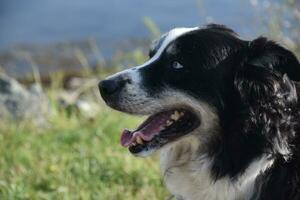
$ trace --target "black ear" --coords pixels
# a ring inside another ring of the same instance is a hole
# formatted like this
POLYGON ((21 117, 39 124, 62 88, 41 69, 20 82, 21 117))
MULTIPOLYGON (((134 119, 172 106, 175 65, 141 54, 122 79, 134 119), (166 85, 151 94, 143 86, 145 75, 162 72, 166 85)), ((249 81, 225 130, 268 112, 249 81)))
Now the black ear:
POLYGON ((241 61, 240 66, 236 67, 236 72, 234 80, 234 85, 244 103, 251 105, 258 103, 271 102, 285 94, 289 97, 288 93, 292 92, 296 92, 294 85, 291 80, 300 81, 300 64, 294 54, 271 41, 269 41, 265 38, 259 38, 249 43, 248 49, 245 54, 245 58, 241 61))
POLYGON ((272 41, 271 41, 264 37, 260 37, 249 43, 249 58, 248 63, 253 65, 271 68, 277 71, 281 74, 287 74, 290 79, 294 81, 300 81, 300 64, 296 56, 290 51, 272 41))
POLYGON ((220 32, 222 33, 226 33, 235 37, 239 36, 238 35, 236 32, 224 25, 219 24, 215 24, 211 23, 213 24, 208 24, 205 26, 206 28, 211 30, 214 31, 220 32))

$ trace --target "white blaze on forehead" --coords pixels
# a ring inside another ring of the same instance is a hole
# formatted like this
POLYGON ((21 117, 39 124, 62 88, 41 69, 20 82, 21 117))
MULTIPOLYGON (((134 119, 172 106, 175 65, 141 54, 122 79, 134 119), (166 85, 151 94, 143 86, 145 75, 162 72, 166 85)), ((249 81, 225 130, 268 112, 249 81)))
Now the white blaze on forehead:
POLYGON ((169 44, 177 38, 186 33, 199 29, 199 27, 187 28, 181 27, 183 28, 175 28, 168 32, 164 40, 154 56, 143 64, 139 66, 135 67, 135 70, 131 69, 128 69, 115 74, 107 78, 114 78, 118 76, 125 76, 130 77, 133 83, 139 83, 141 79, 140 74, 137 69, 141 68, 150 64, 159 59, 161 55, 169 44))
POLYGON ((164 51, 167 46, 173 41, 180 36, 186 33, 199 29, 199 27, 188 28, 184 28, 185 27, 181 28, 177 28, 173 29, 167 33, 167 35, 162 43, 160 47, 157 51, 155 55, 149 60, 143 64, 137 67, 140 68, 146 66, 151 63, 159 59, 159 58, 164 51))
MULTIPOLYGON (((154 62, 159 59, 161 55, 169 44, 177 38, 186 33, 199 29, 199 27, 188 28, 184 28, 177 28, 173 29, 167 33, 167 34, 161 45, 153 57, 141 65, 136 67, 136 69, 139 69, 148 65, 154 62)), ((128 69, 130 70, 130 73, 129 73, 133 82, 139 83, 141 79, 140 74, 137 70, 128 69)))

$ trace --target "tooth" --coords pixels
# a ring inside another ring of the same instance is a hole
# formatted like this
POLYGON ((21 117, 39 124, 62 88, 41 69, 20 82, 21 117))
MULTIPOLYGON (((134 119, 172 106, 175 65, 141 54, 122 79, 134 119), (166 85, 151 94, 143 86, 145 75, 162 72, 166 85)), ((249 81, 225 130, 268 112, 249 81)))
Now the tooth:
POLYGON ((171 116, 171 120, 172 119, 176 121, 177 119, 177 118, 173 113, 171 116))
POLYGON ((166 125, 169 126, 174 123, 170 120, 167 120, 166 125))
POLYGON ((136 142, 139 144, 143 144, 143 141, 140 136, 137 136, 136 138, 136 142))
POLYGON ((180 117, 179 112, 177 111, 175 111, 174 114, 171 115, 171 119, 175 120, 175 121, 179 119, 180 117))

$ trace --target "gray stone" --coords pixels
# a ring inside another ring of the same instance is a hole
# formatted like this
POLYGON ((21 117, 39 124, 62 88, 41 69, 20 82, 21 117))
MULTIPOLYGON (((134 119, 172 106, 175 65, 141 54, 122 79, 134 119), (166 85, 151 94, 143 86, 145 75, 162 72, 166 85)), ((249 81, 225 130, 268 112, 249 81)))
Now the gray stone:
POLYGON ((22 120, 26 120, 31 121, 38 124, 44 123, 46 120, 46 116, 50 110, 48 98, 46 96, 43 92, 41 87, 37 84, 33 85, 28 89, 26 88, 14 79, 0 73, 0 118, 3 119, 19 121, 22 120))

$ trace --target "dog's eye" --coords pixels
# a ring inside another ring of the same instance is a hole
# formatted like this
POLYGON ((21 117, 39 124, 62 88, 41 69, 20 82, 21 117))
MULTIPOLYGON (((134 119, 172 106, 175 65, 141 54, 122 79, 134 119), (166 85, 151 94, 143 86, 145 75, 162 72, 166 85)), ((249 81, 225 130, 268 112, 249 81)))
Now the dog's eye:
POLYGON ((175 61, 174 63, 173 61, 172 67, 175 69, 180 69, 184 67, 184 66, 179 63, 180 62, 175 61))

